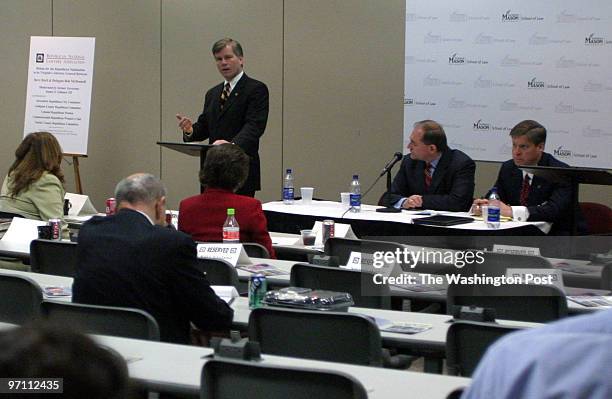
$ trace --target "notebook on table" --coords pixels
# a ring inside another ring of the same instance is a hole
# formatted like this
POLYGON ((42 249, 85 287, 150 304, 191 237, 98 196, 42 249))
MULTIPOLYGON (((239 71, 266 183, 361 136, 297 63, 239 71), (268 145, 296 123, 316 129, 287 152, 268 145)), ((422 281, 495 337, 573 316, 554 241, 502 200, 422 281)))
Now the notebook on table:
POLYGON ((418 224, 438 226, 449 226, 461 224, 471 223, 474 219, 470 217, 465 217, 445 215, 436 215, 432 216, 415 219, 413 219, 413 224, 418 224))

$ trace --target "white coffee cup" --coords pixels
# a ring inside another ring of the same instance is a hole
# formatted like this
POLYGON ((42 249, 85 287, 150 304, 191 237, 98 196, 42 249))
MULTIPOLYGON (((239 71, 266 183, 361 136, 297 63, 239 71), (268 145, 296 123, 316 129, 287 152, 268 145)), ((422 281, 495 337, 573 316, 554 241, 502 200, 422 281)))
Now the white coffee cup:
POLYGON ((342 205, 346 206, 350 206, 350 192, 341 192, 341 201, 342 205))
POLYGON ((302 202, 304 204, 311 204, 312 202, 313 195, 314 189, 313 187, 302 187, 300 188, 301 192, 302 202))

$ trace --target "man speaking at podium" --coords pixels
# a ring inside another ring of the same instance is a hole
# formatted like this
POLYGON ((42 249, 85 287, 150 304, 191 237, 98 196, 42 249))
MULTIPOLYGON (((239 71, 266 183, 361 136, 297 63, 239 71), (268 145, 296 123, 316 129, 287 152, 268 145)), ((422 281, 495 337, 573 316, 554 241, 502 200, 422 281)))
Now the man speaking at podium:
POLYGON ((260 175, 259 140, 263 134, 267 123, 269 107, 269 94, 267 86, 263 83, 247 76, 243 70, 243 50, 240 43, 230 38, 224 38, 214 43, 212 50, 216 63, 217 69, 224 78, 224 82, 208 90, 205 96, 204 107, 202 112, 195 123, 190 119, 181 114, 176 115, 185 142, 200 141, 208 138, 210 143, 214 145, 232 143, 241 147, 250 158, 248 176, 243 186, 236 193, 253 197, 256 191, 261 189, 260 175))

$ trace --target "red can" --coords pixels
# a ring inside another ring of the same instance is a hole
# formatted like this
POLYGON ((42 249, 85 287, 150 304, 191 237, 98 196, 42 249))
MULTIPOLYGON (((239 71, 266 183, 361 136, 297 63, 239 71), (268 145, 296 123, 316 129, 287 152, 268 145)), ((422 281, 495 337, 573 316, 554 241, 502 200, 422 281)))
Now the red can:
POLYGON ((105 208, 106 214, 107 216, 114 215, 116 212, 116 199, 112 197, 106 200, 106 210, 105 208))
POLYGON ((51 226, 51 239, 55 240, 59 240, 61 237, 61 220, 59 219, 49 219, 49 226, 51 226))
POLYGON ((335 225, 334 220, 329 219, 331 220, 323 220, 322 225, 322 243, 325 244, 325 243, 329 238, 333 238, 335 234, 335 225))

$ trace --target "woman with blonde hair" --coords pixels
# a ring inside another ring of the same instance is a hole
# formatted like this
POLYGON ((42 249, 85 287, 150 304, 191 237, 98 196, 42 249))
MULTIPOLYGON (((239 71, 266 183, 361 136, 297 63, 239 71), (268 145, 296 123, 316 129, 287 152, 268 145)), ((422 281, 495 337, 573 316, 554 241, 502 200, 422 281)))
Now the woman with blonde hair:
MULTIPOLYGON (((26 218, 47 221, 51 219, 63 219, 63 207, 65 191, 64 186, 64 175, 61 168, 62 157, 62 150, 58 140, 49 132, 35 132, 27 135, 23 140, 15 152, 16 159, 9 169, 8 174, 4 180, 0 193, 0 211, 18 214, 26 218)), ((68 237, 67 227, 62 223, 62 236, 68 237)))

